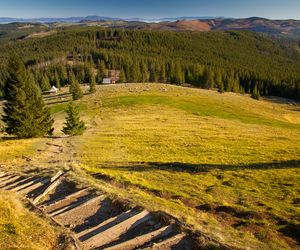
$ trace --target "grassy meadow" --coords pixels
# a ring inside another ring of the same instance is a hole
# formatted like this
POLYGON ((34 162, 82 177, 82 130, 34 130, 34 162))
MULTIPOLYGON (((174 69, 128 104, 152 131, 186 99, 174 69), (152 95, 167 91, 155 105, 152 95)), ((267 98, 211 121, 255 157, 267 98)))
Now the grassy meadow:
MULTIPOLYGON (((99 86, 95 94, 86 96, 77 103, 88 129, 82 136, 58 139, 65 148, 59 156, 59 167, 64 167, 67 161, 71 160, 74 178, 105 191, 112 196, 120 198, 145 207, 150 210, 167 212, 184 222, 185 226, 204 233, 210 237, 235 247, 257 249, 299 249, 300 207, 300 123, 299 104, 281 99, 252 100, 248 95, 229 93, 220 94, 214 91, 188 88, 163 84, 119 84, 121 85, 99 86)), ((34 150, 44 145, 51 139, 21 140, 4 140, 0 142, 1 165, 9 165, 8 151, 17 160, 21 154, 34 156, 34 150)), ((60 136, 64 120, 64 112, 67 102, 50 104, 55 120, 55 135, 60 136)))
POLYGON ((213 91, 194 89, 158 84, 127 84, 129 85, 102 86, 95 95, 85 98, 81 104, 87 108, 82 114, 89 125, 89 130, 82 136, 71 139, 80 168, 93 177, 96 184, 110 192, 153 210, 162 210, 168 212, 185 221, 188 225, 222 241, 237 246, 252 246, 256 248, 289 248, 297 244, 299 228, 300 211, 299 207, 300 189, 300 139, 299 106, 266 100, 257 101, 243 95, 230 93, 220 94, 213 91))

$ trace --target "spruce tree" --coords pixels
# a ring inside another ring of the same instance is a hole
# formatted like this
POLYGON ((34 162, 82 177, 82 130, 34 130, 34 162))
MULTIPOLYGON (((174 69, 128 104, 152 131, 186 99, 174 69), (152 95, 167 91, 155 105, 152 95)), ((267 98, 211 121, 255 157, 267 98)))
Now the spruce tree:
POLYGON ((89 92, 91 93, 95 93, 96 91, 96 80, 94 76, 92 76, 90 84, 89 92))
POLYGON ((54 84, 59 90, 61 87, 60 79, 57 72, 55 70, 54 79, 54 84))
POLYGON ((103 78, 107 77, 107 73, 106 66, 104 62, 105 61, 100 61, 99 64, 98 69, 99 67, 99 78, 100 76, 102 82, 103 78))
POLYGON ((124 69, 123 68, 120 72, 119 78, 119 82, 121 83, 125 83, 126 82, 126 78, 124 69))
POLYGON ((225 92, 224 87, 224 85, 222 81, 219 85, 218 90, 218 92, 222 94, 223 93, 225 92))
POLYGON ((70 102, 70 103, 66 111, 67 114, 65 126, 62 131, 64 134, 69 135, 75 136, 76 135, 81 135, 85 131, 86 127, 84 122, 80 120, 79 111, 77 107, 75 106, 73 102, 70 102))
POLYGON ((224 87, 221 71, 219 70, 217 70, 215 74, 215 83, 217 88, 220 89, 222 88, 222 84, 223 86, 223 90, 224 88, 224 87))
POLYGON ((43 76, 40 83, 40 87, 42 91, 49 91, 51 88, 50 82, 48 76, 46 75, 44 76, 43 76))
POLYGON ((162 81, 163 83, 166 82, 167 79, 166 74, 166 68, 165 63, 162 63, 160 70, 160 76, 159 78, 161 83, 162 81))
POLYGON ((257 84, 256 84, 252 92, 251 98, 252 97, 254 99, 259 100, 260 99, 260 95, 257 84))
POLYGON ((9 74, 6 83, 6 88, 5 95, 6 101, 3 108, 4 114, 1 119, 5 124, 4 131, 10 135, 14 135, 19 138, 30 138, 43 136, 47 134, 51 135, 53 131, 52 125, 54 121, 51 117, 49 109, 45 105, 39 89, 29 74, 20 58, 16 55, 12 55, 9 61, 9 74))
POLYGON ((75 76, 71 71, 69 78, 69 85, 70 83, 69 91, 72 95, 72 99, 75 100, 77 100, 83 97, 83 93, 80 86, 79 82, 76 80, 75 76))

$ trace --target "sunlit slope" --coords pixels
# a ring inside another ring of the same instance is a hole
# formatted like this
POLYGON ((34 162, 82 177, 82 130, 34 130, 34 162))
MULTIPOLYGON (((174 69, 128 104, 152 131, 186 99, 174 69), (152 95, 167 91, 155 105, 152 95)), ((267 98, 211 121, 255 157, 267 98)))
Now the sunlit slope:
POLYGON ((100 89, 98 94, 88 101, 91 114, 99 113, 94 119, 91 131, 84 136, 83 157, 88 163, 105 164, 105 162, 117 162, 121 163, 134 162, 148 162, 169 163, 174 162, 198 164, 225 165, 242 165, 260 163, 282 162, 299 159, 300 136, 299 114, 297 107, 270 102, 253 100, 247 96, 229 93, 222 95, 216 92, 163 85, 150 85, 107 86, 100 89))
POLYGON ((213 91, 194 89, 158 84, 128 84, 130 85, 101 86, 95 95, 85 97, 81 104, 83 117, 89 125, 88 131, 81 137, 72 138, 71 142, 75 149, 74 159, 78 160, 79 166, 94 178, 97 185, 106 191, 152 210, 165 211, 184 221, 190 226, 203 232, 220 241, 239 247, 250 247, 256 249, 288 249, 295 246, 297 239, 295 232, 300 215, 298 205, 300 194, 299 178, 300 142, 299 108, 297 104, 281 100, 266 101, 256 101, 247 96, 232 93, 220 94, 213 91))

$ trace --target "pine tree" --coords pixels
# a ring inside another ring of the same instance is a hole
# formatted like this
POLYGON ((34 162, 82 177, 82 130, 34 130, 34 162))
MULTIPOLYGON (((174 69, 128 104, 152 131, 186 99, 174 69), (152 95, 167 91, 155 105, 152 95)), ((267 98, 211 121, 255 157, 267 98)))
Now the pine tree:
POLYGON ((69 91, 72 95, 72 99, 75 100, 77 100, 83 97, 83 93, 80 86, 79 82, 76 80, 75 76, 71 71, 69 78, 69 85, 70 83, 69 91))
POLYGON ((259 100, 260 99, 260 95, 257 84, 256 84, 252 92, 251 98, 252 97, 254 99, 259 100))
POLYGON ((105 61, 100 61, 98 68, 99 68, 99 75, 103 81, 103 78, 107 77, 107 73, 106 66, 104 62, 105 61))
POLYGON ((165 63, 162 63, 160 70, 160 74, 159 78, 160 82, 164 82, 162 83, 166 82, 167 79, 166 74, 166 68, 165 63))
POLYGON ((92 68, 89 66, 85 66, 84 71, 85 69, 85 75, 84 73, 85 77, 84 82, 87 83, 91 83, 94 77, 93 76, 92 68))
POLYGON ((174 80, 174 82, 179 84, 184 83, 185 80, 184 77, 183 71, 180 63, 178 62, 176 62, 175 65, 174 80))
POLYGON ((54 84, 59 90, 61 87, 60 79, 57 72, 55 70, 54 80, 54 84))
POLYGON ((126 78, 124 69, 123 68, 120 72, 119 78, 119 82, 121 83, 125 83, 126 82, 126 78))
POLYGON ((140 65, 138 61, 135 61, 132 68, 132 79, 133 77, 132 81, 137 83, 138 82, 142 81, 141 80, 141 74, 140 65))
POLYGON ((47 75, 46 75, 44 76, 43 76, 40 83, 40 87, 42 91, 49 91, 51 87, 49 79, 47 75))
POLYGON ((203 82, 202 87, 205 88, 209 89, 210 88, 214 88, 214 73, 211 68, 205 68, 204 72, 203 73, 203 82))
POLYGON ((142 62, 141 65, 141 70, 140 68, 141 74, 141 82, 148 82, 149 78, 148 70, 147 66, 145 62, 142 62))
POLYGON ((224 85, 222 81, 219 85, 218 90, 218 92, 222 94, 223 93, 225 92, 224 87, 224 85))
POLYGON ((5 124, 4 131, 10 135, 14 135, 20 138, 30 138, 43 136, 47 134, 51 135, 53 131, 52 126, 54 121, 51 117, 49 109, 44 104, 40 91, 35 83, 28 73, 22 61, 17 55, 13 55, 9 61, 9 75, 7 79, 5 96, 6 102, 3 109, 4 113, 2 120, 5 124))
POLYGON ((91 93, 95 93, 96 91, 96 80, 94 76, 92 76, 90 84, 89 92, 91 93))
POLYGON ((70 103, 66 111, 67 114, 65 126, 62 131, 64 134, 69 135, 75 136, 76 135, 81 135, 85 131, 86 127, 84 122, 80 120, 78 107, 77 109, 73 102, 70 102, 70 103))
POLYGON ((219 70, 217 70, 215 74, 215 83, 217 88, 220 89, 222 88, 222 84, 223 86, 223 90, 224 88, 224 87, 221 71, 219 70))

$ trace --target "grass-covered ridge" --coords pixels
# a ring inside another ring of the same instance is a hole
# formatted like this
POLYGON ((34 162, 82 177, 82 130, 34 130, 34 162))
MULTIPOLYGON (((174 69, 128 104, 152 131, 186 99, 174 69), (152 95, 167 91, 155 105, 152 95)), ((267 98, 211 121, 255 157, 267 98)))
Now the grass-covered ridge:
POLYGON ((102 188, 153 210, 164 210, 184 220, 190 225, 233 245, 245 247, 251 245, 255 248, 280 248, 287 249, 297 243, 297 237, 293 234, 298 226, 299 215, 299 206, 297 202, 300 195, 299 189, 300 131, 298 107, 264 100, 259 102, 246 96, 228 93, 222 95, 217 92, 157 84, 128 84, 130 85, 107 86, 100 87, 96 94, 81 101, 88 108, 82 113, 89 125, 89 131, 82 136, 71 140, 76 149, 76 159, 81 163, 81 167, 94 176, 102 188))

